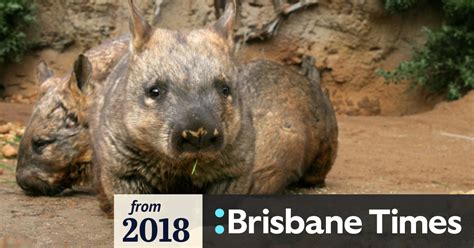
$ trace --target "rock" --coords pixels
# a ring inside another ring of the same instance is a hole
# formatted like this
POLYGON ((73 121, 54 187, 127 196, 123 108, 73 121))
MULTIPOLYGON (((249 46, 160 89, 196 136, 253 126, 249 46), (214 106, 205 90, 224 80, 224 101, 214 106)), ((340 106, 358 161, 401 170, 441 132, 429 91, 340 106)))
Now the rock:
POLYGON ((23 136, 24 135, 25 127, 18 127, 17 129, 16 127, 15 133, 20 136, 23 136))
MULTIPOLYGON (((17 135, 19 136, 23 136, 25 127, 20 123, 16 122, 10 122, 6 124, 4 124, 9 126, 9 132, 3 133, 5 138, 11 138, 15 139, 17 135)), ((2 126, 0 126, 0 134, 2 134, 1 129, 2 131, 2 126)), ((11 141, 10 139, 9 141, 11 141)))
POLYGON ((339 84, 343 84, 351 80, 352 76, 352 68, 346 66, 348 58, 342 57, 337 54, 336 54, 328 56, 325 60, 326 66, 330 70, 330 74, 335 82, 339 84))
POLYGON ((2 154, 5 158, 15 158, 17 156, 18 152, 18 148, 15 147, 9 144, 7 144, 3 146, 1 150, 2 154))
POLYGON ((369 13, 372 17, 379 18, 383 17, 388 14, 385 10, 383 2, 379 0, 360 0, 356 1, 356 5, 358 5, 358 7, 362 8, 363 11, 369 13))
POLYGON ((16 138, 16 135, 15 134, 10 132, 11 133, 8 133, 4 135, 3 136, 3 140, 9 142, 14 142, 16 138))
POLYGON ((11 123, 6 123, 8 124, 0 125, 0 134, 5 134, 10 132, 11 130, 11 123))
POLYGON ((21 94, 17 93, 18 94, 14 94, 7 99, 9 103, 16 103, 27 104, 31 103, 31 100, 26 98, 21 94))

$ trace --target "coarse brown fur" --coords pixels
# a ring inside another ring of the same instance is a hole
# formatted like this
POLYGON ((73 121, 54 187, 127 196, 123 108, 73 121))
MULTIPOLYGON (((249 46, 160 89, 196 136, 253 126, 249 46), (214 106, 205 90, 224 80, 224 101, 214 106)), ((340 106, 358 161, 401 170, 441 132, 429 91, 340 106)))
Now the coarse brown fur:
POLYGON ((322 92, 318 79, 311 81, 290 69, 269 61, 256 61, 243 65, 240 69, 244 83, 242 93, 244 104, 251 106, 256 133, 255 164, 252 171, 253 184, 250 192, 262 194, 281 193, 288 185, 297 183, 304 186, 322 186, 326 176, 333 164, 336 156, 338 131, 334 110, 327 96, 322 92))
POLYGON ((100 87, 113 67, 128 50, 128 43, 129 37, 123 37, 105 43, 85 53, 91 64, 82 56, 76 62, 76 68, 68 75, 64 77, 55 77, 44 62, 40 63, 37 70, 37 76, 40 89, 39 96, 20 144, 16 175, 17 183, 28 193, 38 195, 54 195, 69 187, 80 185, 91 186, 93 174, 91 170, 92 154, 88 129, 88 111, 90 103, 95 97, 96 87, 100 87), (83 82, 79 84, 79 80, 88 81, 90 76, 91 83, 83 82), (88 70, 93 70, 92 75, 88 75, 88 70), (93 68, 82 68, 89 66, 93 68))

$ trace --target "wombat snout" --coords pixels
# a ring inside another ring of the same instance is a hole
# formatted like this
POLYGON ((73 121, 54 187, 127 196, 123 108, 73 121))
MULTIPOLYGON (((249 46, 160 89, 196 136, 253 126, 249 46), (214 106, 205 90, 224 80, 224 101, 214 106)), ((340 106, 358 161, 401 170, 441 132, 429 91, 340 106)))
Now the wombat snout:
POLYGON ((16 172, 16 180, 18 184, 27 194, 32 195, 44 195, 53 196, 58 194, 62 192, 65 188, 59 185, 54 185, 47 181, 41 178, 35 170, 24 169, 16 172))
POLYGON ((220 124, 205 108, 194 108, 189 111, 179 122, 172 135, 174 149, 179 153, 216 152, 223 148, 224 135, 220 124))

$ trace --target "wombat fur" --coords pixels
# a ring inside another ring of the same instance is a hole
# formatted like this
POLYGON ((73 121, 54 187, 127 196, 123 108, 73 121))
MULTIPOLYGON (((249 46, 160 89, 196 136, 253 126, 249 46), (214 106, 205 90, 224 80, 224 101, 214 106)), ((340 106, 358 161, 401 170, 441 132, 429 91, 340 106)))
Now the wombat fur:
POLYGON ((81 55, 75 62, 74 70, 68 75, 64 77, 53 76, 53 72, 49 69, 44 61, 39 64, 37 70, 37 79, 40 87, 40 93, 20 144, 16 175, 18 185, 27 193, 37 195, 55 195, 67 188, 78 185, 91 186, 93 174, 91 170, 92 151, 89 143, 88 118, 88 111, 90 103, 94 98, 96 90, 92 85, 98 86, 102 84, 113 67, 128 50, 129 37, 123 37, 107 42, 84 53, 90 60, 81 55), (89 70, 94 70, 91 76, 89 70), (92 82, 88 84, 89 76, 92 82))
MULTIPOLYGON (((251 106, 253 121, 256 132, 255 164, 252 170, 252 181, 250 193, 266 194, 282 192, 288 185, 297 184, 301 186, 323 186, 325 178, 334 163, 337 151, 337 142, 338 130, 334 111, 328 97, 323 93, 319 84, 319 77, 311 81, 290 69, 272 62, 259 60, 241 66, 240 70, 244 83, 242 87, 242 97, 245 104, 251 106)), ((312 73, 317 71, 313 66, 312 73)))

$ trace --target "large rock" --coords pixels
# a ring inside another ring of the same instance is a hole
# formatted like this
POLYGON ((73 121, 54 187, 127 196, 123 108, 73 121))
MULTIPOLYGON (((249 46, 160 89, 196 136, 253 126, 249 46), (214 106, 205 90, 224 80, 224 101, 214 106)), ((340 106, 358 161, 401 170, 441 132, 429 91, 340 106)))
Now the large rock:
POLYGON ((8 159, 17 157, 18 152, 18 148, 12 145, 8 144, 7 144, 2 147, 1 152, 3 156, 4 157, 8 159))

